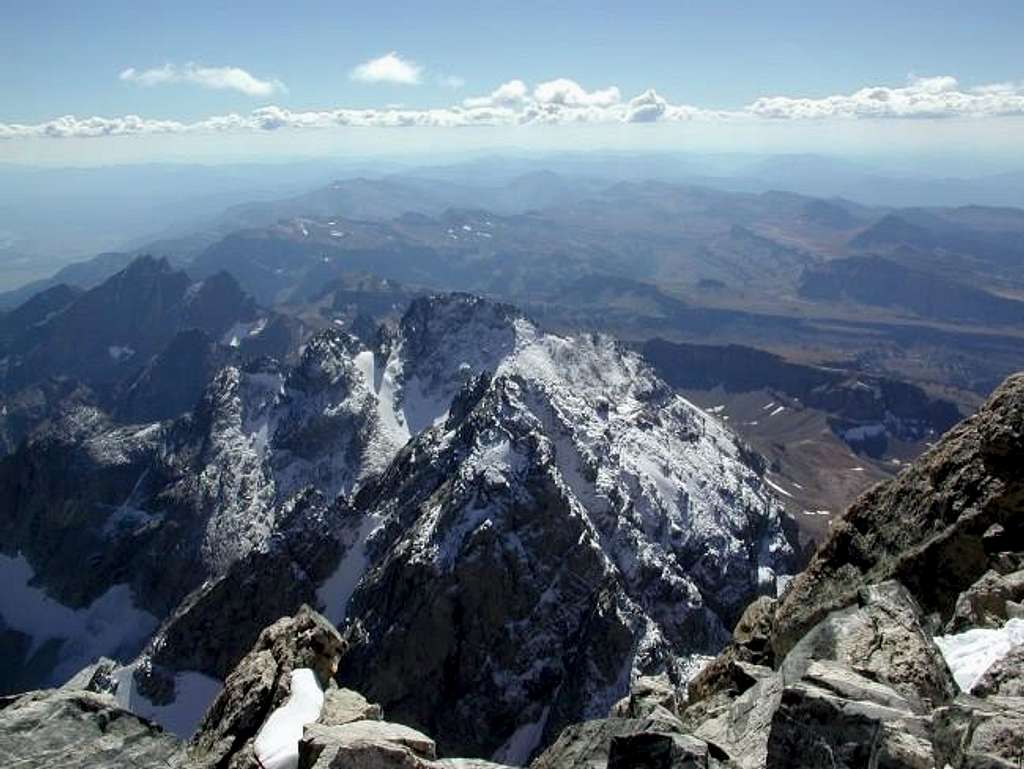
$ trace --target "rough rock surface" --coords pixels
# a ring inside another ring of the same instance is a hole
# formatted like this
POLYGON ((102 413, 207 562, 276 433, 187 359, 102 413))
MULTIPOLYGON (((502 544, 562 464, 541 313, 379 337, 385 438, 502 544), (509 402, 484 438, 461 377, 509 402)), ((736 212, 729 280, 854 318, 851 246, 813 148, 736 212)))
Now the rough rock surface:
POLYGON ((934 716, 935 756, 939 766, 947 765, 957 769, 983 768, 988 769, 1016 769, 1024 759, 1024 699, 1011 697, 993 697, 981 699, 962 694, 953 704, 937 710, 934 716))
POLYGON ((357 721, 382 720, 383 716, 382 709, 378 704, 369 702, 359 693, 348 689, 330 688, 325 693, 324 702, 318 724, 338 726, 357 721))
POLYGON ((842 664, 870 679, 889 686, 901 695, 915 712, 925 713, 952 700, 957 692, 956 684, 938 649, 921 625, 922 613, 912 596, 897 582, 891 581, 868 586, 858 592, 859 605, 830 613, 794 646, 779 667, 786 681, 797 680, 803 676, 812 660, 831 660, 842 664))
POLYGON ((531 762, 530 769, 606 769, 612 740, 619 737, 651 732, 665 732, 666 723, 658 720, 640 719, 608 718, 574 724, 563 730, 554 743, 531 762))
POLYGON ((346 767, 353 769, 387 769, 403 767, 416 768, 425 766, 423 760, 430 761, 437 757, 435 742, 422 733, 403 725, 378 721, 356 721, 337 726, 312 725, 307 727, 299 746, 299 769, 326 769, 346 767))
MULTIPOLYGON (((863 767, 885 767, 891 769, 930 769, 934 766, 928 718, 912 715, 908 710, 877 703, 874 698, 851 698, 835 695, 833 691, 806 683, 800 683, 783 689, 780 703, 772 718, 765 765, 769 769, 859 769, 863 767)), ((861 697, 871 688, 871 682, 865 679, 857 688, 861 697)), ((881 692, 880 699, 890 700, 896 692, 881 692)), ((844 684, 857 675, 851 672, 846 673, 844 684)))
POLYGON ((739 695, 756 681, 748 672, 748 665, 771 666, 774 662, 774 655, 771 646, 771 637, 777 601, 769 596, 761 596, 747 607, 734 628, 731 640, 724 650, 689 682, 687 691, 689 699, 693 701, 702 700, 718 692, 724 692, 733 696, 739 695))
POLYGON ((956 633, 968 627, 1000 627, 1011 617, 1024 617, 1024 569, 1004 575, 995 570, 990 570, 957 598, 953 616, 946 627, 945 633, 956 633))
POLYGON ((1024 697, 1024 646, 1017 646, 1006 655, 990 666, 972 688, 970 693, 979 697, 986 697, 994 695, 1005 697, 1024 697))
POLYGON ((643 732, 636 734, 613 737, 610 743, 607 769, 634 769, 638 767, 649 767, 653 769, 704 769, 721 764, 709 754, 712 752, 707 743, 687 735, 659 732, 643 732))
POLYGON ((20 696, 0 698, 0 755, 5 766, 21 769, 50 769, 55 766, 64 769, 176 769, 185 766, 183 746, 178 740, 162 732, 160 728, 118 707, 111 696, 77 689, 64 689, 32 692, 20 696))
POLYGON ((305 605, 294 617, 283 618, 263 631, 252 649, 226 679, 223 690, 210 707, 189 744, 189 758, 198 767, 205 769, 222 769, 256 766, 251 744, 260 727, 275 708, 281 705, 289 694, 291 670, 308 667, 314 671, 322 688, 328 688, 348 644, 327 620, 305 605))
POLYGON ((1006 549, 985 536, 994 527, 1000 527, 1003 541, 1020 542, 1024 539, 1024 477, 1020 470, 1024 450, 1024 373, 1009 377, 978 412, 947 433, 938 444, 893 480, 879 485, 857 500, 835 526, 804 572, 791 582, 776 612, 772 644, 777 657, 781 657, 829 611, 851 604, 863 585, 895 578, 905 585, 928 613, 937 612, 944 622, 952 616, 958 596, 991 569, 998 552, 1006 549))

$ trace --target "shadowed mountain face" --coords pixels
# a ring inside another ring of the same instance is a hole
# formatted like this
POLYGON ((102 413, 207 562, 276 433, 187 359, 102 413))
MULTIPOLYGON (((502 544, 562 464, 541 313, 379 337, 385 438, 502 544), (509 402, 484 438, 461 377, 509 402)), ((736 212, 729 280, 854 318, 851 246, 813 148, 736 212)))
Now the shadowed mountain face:
POLYGON ((228 273, 219 272, 197 283, 165 261, 143 256, 95 287, 85 291, 61 285, 43 291, 18 308, 0 316, 0 445, 8 452, 33 429, 70 406, 86 404, 100 407, 123 422, 173 418, 191 409, 216 371, 230 360, 243 360, 267 354, 285 356, 299 343, 300 327, 294 321, 259 308, 228 273))
POLYGON ((1020 326, 1024 321, 1024 301, 1015 301, 916 269, 906 267, 884 257, 853 257, 829 262, 817 268, 805 270, 800 280, 799 293, 802 297, 823 301, 846 301, 866 305, 904 310, 923 318, 944 321, 966 321, 988 326, 1020 326))

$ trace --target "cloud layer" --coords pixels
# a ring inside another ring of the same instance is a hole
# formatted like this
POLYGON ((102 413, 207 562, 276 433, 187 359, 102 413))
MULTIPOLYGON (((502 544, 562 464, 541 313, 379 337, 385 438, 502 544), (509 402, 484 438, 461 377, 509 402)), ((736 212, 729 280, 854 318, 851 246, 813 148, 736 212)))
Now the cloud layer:
MULTIPOLYGON (((741 110, 716 110, 669 102, 651 88, 625 101, 617 87, 610 86, 589 91, 575 81, 562 78, 536 84, 532 89, 523 80, 510 80, 483 96, 467 98, 452 106, 428 109, 381 108, 367 109, 338 108, 297 112, 281 106, 265 106, 246 114, 225 114, 194 122, 149 119, 134 115, 110 118, 65 116, 34 125, 0 123, 0 139, 42 137, 87 137, 145 134, 213 133, 344 127, 440 127, 640 123, 702 121, 737 122, 932 118, 930 119, 1024 116, 1024 83, 998 83, 964 89, 954 77, 910 77, 904 86, 871 86, 850 93, 816 98, 785 96, 763 96, 741 110)), ((272 93, 279 86, 258 80, 235 68, 204 68, 191 65, 181 70, 169 67, 141 72, 126 69, 121 78, 145 85, 186 81, 212 88, 231 88, 255 95, 264 95, 269 84, 272 93)), ((392 53, 358 66, 351 77, 367 81, 409 83, 420 82, 422 68, 392 53)))
POLYGON ((371 83, 387 83, 407 85, 416 85, 420 83, 423 70, 421 66, 410 60, 402 58, 395 52, 391 52, 383 56, 365 62, 355 67, 350 73, 350 78, 355 81, 371 83))
POLYGON ((905 86, 895 88, 882 86, 865 87, 849 95, 836 95, 818 99, 777 96, 760 98, 747 108, 750 113, 759 117, 789 119, 860 118, 931 118, 1004 116, 1024 114, 1024 85, 1009 83, 987 85, 964 90, 955 78, 947 76, 921 78, 911 76, 905 86))
POLYGON ((277 80, 262 80, 255 77, 245 70, 237 67, 208 67, 190 63, 182 67, 167 63, 160 67, 139 71, 133 67, 123 70, 119 75, 120 80, 150 87, 167 84, 188 83, 215 90, 234 90, 253 97, 264 97, 286 91, 284 84, 277 80))

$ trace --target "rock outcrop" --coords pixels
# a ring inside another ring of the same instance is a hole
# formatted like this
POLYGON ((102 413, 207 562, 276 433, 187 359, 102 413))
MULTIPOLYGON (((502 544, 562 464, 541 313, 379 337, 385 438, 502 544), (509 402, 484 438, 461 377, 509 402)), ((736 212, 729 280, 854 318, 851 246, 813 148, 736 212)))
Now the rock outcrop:
POLYGON ((111 696, 75 688, 32 692, 18 696, 0 698, 0 752, 4 765, 21 769, 95 769, 187 769, 181 743, 158 727, 119 707, 111 696))
POLYGON ((305 605, 294 617, 283 618, 263 631, 254 646, 227 678, 223 690, 210 707, 189 744, 189 758, 200 769, 254 769, 258 766, 251 745, 259 730, 274 709, 282 704, 290 692, 291 671, 306 667, 314 672, 322 689, 330 687, 340 659, 349 644, 327 620, 305 605))
POLYGON ((1024 474, 1020 470, 1024 453, 1024 374, 1016 374, 1001 385, 978 412, 948 432, 940 442, 894 480, 880 484, 858 499, 837 523, 804 572, 792 581, 775 615, 772 639, 773 653, 780 658, 829 611, 852 603, 861 586, 894 578, 905 585, 927 613, 937 612, 943 622, 952 618, 958 597, 996 564, 1000 554, 1024 541, 1024 474))

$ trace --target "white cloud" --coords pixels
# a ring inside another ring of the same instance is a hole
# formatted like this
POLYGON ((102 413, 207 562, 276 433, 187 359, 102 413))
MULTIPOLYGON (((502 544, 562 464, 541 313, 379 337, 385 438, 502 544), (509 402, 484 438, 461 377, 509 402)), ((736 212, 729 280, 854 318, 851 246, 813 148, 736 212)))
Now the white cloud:
POLYGON ((618 88, 613 86, 605 89, 588 92, 576 82, 569 79, 561 78, 536 85, 533 94, 534 100, 540 104, 552 104, 570 107, 607 107, 618 103, 622 99, 618 88))
POLYGON ((355 81, 375 83, 379 82, 410 85, 420 84, 423 68, 411 60, 403 59, 395 52, 391 52, 383 56, 363 63, 354 68, 350 73, 350 78, 355 81))
POLYGON ((463 101, 464 106, 471 108, 490 107, 512 107, 520 105, 527 99, 528 91, 527 85, 521 80, 516 79, 505 83, 501 85, 487 96, 468 98, 463 101))
MULTIPOLYGON (((485 96, 467 98, 451 106, 428 109, 415 109, 392 105, 377 109, 336 108, 320 110, 294 111, 278 106, 263 107, 246 114, 225 114, 190 123, 168 120, 153 120, 134 115, 110 118, 66 116, 35 125, 0 123, 0 138, 86 137, 146 134, 256 132, 353 127, 377 128, 414 126, 451 127, 473 126, 560 125, 588 123, 723 122, 754 124, 768 120, 836 120, 926 118, 1024 116, 1024 83, 997 83, 964 89, 953 77, 910 78, 900 87, 872 86, 850 93, 817 98, 778 96, 760 98, 742 110, 711 110, 684 104, 672 104, 651 88, 624 102, 616 86, 590 91, 574 81, 560 78, 538 84, 531 90, 523 80, 509 80, 485 96)), ((192 71, 210 87, 238 87, 234 85, 211 85, 231 81, 231 77, 216 79, 200 74, 210 68, 177 69, 167 66, 142 72, 127 69, 121 78, 149 85, 182 80, 182 72, 192 71)))
POLYGON ((668 108, 667 102, 652 89, 647 90, 629 101, 626 121, 635 123, 646 122, 655 122, 664 116, 668 108))
POLYGON ((192 63, 180 68, 168 63, 160 67, 139 71, 132 67, 124 70, 119 74, 119 79, 149 87, 175 83, 191 83, 208 89, 225 90, 234 90, 250 96, 268 96, 278 92, 286 92, 286 87, 278 80, 262 80, 255 77, 245 70, 237 67, 206 67, 192 63))
POLYGON ((951 76, 923 77, 911 76, 904 87, 873 86, 860 89, 850 94, 833 95, 822 98, 764 97, 753 102, 746 110, 756 117, 780 119, 807 119, 922 118, 983 117, 1024 115, 1024 89, 1018 84, 1004 83, 963 90, 957 80, 951 76))

